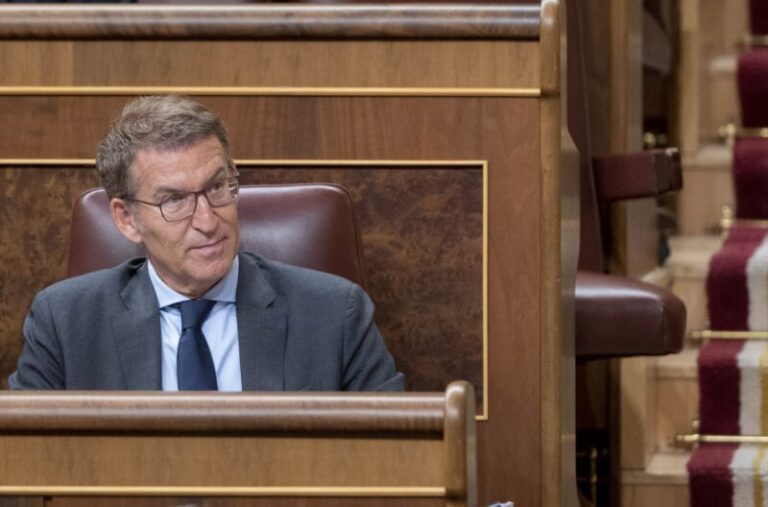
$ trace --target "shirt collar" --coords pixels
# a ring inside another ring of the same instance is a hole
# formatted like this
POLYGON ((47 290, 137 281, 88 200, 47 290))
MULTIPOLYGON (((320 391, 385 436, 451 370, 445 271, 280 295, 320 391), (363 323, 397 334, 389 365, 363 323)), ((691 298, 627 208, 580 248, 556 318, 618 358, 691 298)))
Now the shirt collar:
MULTIPOLYGON (((239 269, 239 256, 235 256, 231 266, 227 273, 210 289, 200 298, 217 301, 234 303, 236 300, 236 293, 239 269)), ((158 300, 158 304, 161 309, 165 307, 189 300, 189 298, 177 292, 168 286, 159 276, 150 260, 147 260, 149 275, 151 282, 158 300)))

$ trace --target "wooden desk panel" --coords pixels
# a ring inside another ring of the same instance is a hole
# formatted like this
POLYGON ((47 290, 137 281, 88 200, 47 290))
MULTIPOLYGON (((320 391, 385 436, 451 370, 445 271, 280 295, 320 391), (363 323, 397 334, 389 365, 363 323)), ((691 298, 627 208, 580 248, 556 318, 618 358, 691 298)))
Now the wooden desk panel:
POLYGON ((310 499, 356 498, 365 503, 367 498, 439 500, 445 505, 476 505, 474 398, 470 384, 456 381, 443 394, 297 393, 7 393, 0 396, 0 495, 53 496, 145 496, 301 498, 310 499))

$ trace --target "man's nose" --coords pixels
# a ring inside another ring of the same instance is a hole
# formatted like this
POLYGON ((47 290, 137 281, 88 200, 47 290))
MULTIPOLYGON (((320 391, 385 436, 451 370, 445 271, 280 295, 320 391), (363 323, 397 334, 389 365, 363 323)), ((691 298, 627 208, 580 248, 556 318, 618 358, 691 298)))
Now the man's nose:
POLYGON ((204 231, 214 230, 217 224, 218 218, 205 193, 202 192, 196 195, 197 202, 195 210, 192 216, 192 223, 194 227, 204 231))

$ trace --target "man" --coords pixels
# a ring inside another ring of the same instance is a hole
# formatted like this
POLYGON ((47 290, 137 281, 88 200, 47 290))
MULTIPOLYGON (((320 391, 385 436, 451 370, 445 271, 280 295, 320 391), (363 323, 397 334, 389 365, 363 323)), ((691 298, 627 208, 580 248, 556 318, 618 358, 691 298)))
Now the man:
POLYGON ((98 147, 96 163, 109 198, 112 217, 119 231, 133 243, 143 243, 148 257, 135 259, 113 268, 58 282, 38 293, 24 324, 25 343, 16 370, 8 380, 12 389, 265 390, 402 390, 404 381, 373 322, 373 303, 357 285, 336 276, 273 262, 240 250, 237 202, 238 175, 230 154, 226 132, 218 118, 199 104, 178 96, 140 98, 126 106, 98 147))

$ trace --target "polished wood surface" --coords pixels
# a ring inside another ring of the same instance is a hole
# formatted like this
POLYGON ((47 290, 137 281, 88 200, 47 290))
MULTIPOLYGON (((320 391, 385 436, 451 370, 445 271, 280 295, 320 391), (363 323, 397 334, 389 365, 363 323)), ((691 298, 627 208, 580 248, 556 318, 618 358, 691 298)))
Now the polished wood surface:
MULTIPOLYGON (((301 31, 299 22, 285 36, 221 39, 189 34, 187 40, 107 38, 103 32, 94 39, 42 39, 28 26, 27 39, 0 39, 0 54, 10 70, 0 77, 0 126, 11 135, 0 138, 5 199, 0 202, 5 241, 0 246, 5 299, 0 321, 4 374, 11 370, 21 343, 20 323, 33 292, 63 275, 68 210, 79 192, 92 185, 96 176, 85 167, 70 165, 73 159, 89 159, 108 121, 129 98, 153 87, 207 86, 198 98, 222 116, 229 127, 236 158, 255 162, 243 171, 246 183, 325 180, 348 184, 360 213, 371 294, 377 305, 377 319, 398 362, 409 376, 409 389, 439 389, 454 378, 468 378, 485 397, 478 398, 478 443, 479 501, 513 500, 518 505, 568 505, 568 420, 573 416, 569 398, 570 305, 576 244, 567 228, 577 220, 572 206, 573 188, 561 175, 560 36, 557 2, 548 1, 544 29, 530 36, 509 35, 506 15, 493 17, 488 7, 439 6, 444 12, 477 10, 487 26, 466 28, 500 35, 486 38, 447 34, 442 38, 414 38, 393 27, 385 39, 380 34, 333 41, 301 31), (375 161, 398 161, 402 167, 376 167, 375 161), (483 341, 487 326, 487 353, 483 341)), ((193 33, 196 20, 174 21, 177 33, 193 33)), ((335 12, 354 18, 355 6, 335 12)), ((532 18, 521 14, 521 24, 532 18)))
POLYGON ((440 5, 360 5, 355 7, 324 5, 261 6, 257 5, 206 5, 72 6, 11 6, 0 6, 0 38, 74 38, 97 39, 124 38, 196 38, 251 39, 262 38, 323 38, 346 39, 377 38, 424 38, 537 39, 539 32, 539 9, 532 5, 487 5, 483 7, 454 5, 447 9, 440 5))
POLYGON ((176 433, 253 431, 258 432, 301 431, 310 429, 314 432, 331 431, 404 431, 430 433, 442 431, 445 406, 444 397, 439 395, 392 394, 385 396, 369 393, 325 393, 303 394, 263 393, 256 398, 245 393, 180 393, 140 392, 99 393, 69 391, 65 393, 31 392, 9 392, 0 394, 0 428, 5 432, 55 433, 60 432, 83 433, 105 431, 122 433, 147 431, 176 433))
MULTIPOLYGON (((58 496, 46 499, 44 507, 204 507, 359 507, 363 505, 367 507, 446 507, 446 500, 433 498, 409 498, 405 499, 385 498, 313 498, 301 497, 279 498, 272 497, 266 498, 244 497, 207 497, 203 499, 169 496, 160 498, 143 496, 129 497, 58 496)), ((0 497, 0 507, 43 507, 43 500, 39 499, 37 504, 12 504, 4 506, 0 497)))
MULTIPOLYGON (((0 86, 152 86, 305 87, 369 87, 374 95, 377 87, 493 88, 536 88, 538 83, 538 54, 536 42, 522 41, 512 44, 499 40, 479 41, 423 40, 416 44, 399 39, 338 41, 314 40, 309 44, 295 40, 219 41, 118 40, 102 41, 21 41, 0 39, 0 54, 5 70, 0 76, 0 86)), ((9 90, 16 94, 24 94, 23 90, 9 90)), ((280 95, 280 89, 271 93, 280 95)))
POLYGON ((394 393, 377 395, 361 393, 287 394, 75 393, 9 393, 0 396, 0 495, 163 495, 287 497, 341 497, 442 498, 446 505, 475 505, 476 494, 474 397, 469 383, 454 381, 443 394, 394 393))

